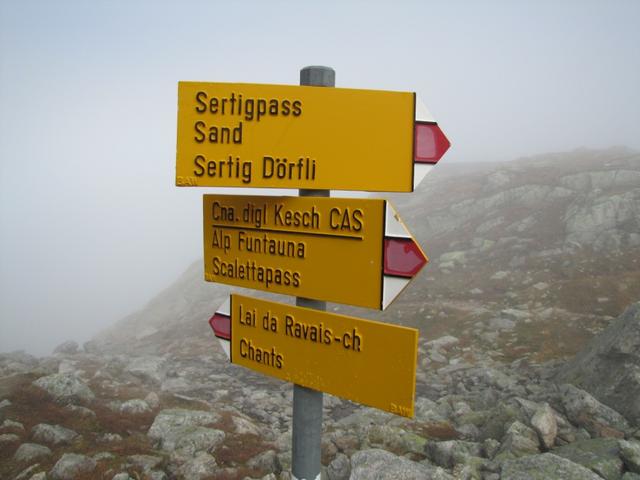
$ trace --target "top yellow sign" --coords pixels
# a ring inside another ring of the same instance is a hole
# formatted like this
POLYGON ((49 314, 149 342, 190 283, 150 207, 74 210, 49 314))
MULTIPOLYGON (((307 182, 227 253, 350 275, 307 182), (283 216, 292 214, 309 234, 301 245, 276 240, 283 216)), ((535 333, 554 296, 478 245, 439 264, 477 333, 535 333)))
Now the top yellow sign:
POLYGON ((415 97, 414 93, 301 86, 184 82, 180 82, 178 90, 178 129, 176 175, 176 186, 250 187, 384 191, 409 192, 413 191, 415 97))

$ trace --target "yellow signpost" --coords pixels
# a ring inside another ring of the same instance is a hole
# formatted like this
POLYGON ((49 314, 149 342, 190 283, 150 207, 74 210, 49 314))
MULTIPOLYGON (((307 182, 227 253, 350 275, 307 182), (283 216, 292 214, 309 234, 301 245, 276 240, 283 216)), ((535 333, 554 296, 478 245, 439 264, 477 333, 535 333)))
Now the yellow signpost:
POLYGON ((426 257, 406 231, 408 248, 395 249, 402 255, 413 255, 409 260, 415 260, 415 268, 402 279, 395 269, 393 280, 388 273, 395 257, 387 258, 392 250, 385 240, 387 223, 395 222, 401 234, 403 227, 394 215, 388 215, 387 211, 390 207, 385 200, 340 198, 204 195, 203 200, 204 261, 205 280, 290 295, 380 309, 385 308, 426 262, 426 257), (400 281, 400 288, 392 291, 391 282, 395 285, 400 281))
POLYGON ((178 114, 176 186, 256 187, 412 192, 413 188, 415 93, 319 87, 223 83, 178 82, 178 114))
POLYGON ((316 390, 329 393, 403 416, 412 417, 414 412, 415 381, 418 333, 415 329, 267 301, 234 294, 231 298, 231 362, 256 371, 316 390))

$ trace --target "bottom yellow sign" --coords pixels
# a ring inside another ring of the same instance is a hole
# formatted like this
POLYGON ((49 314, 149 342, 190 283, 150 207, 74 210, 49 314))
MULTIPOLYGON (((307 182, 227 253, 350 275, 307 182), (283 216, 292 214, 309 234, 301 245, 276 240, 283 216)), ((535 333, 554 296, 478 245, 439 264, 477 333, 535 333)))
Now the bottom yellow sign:
POLYGON ((418 331, 414 329, 257 299, 233 294, 230 301, 231 331, 231 362, 274 377, 407 417, 414 417, 414 405, 418 331))

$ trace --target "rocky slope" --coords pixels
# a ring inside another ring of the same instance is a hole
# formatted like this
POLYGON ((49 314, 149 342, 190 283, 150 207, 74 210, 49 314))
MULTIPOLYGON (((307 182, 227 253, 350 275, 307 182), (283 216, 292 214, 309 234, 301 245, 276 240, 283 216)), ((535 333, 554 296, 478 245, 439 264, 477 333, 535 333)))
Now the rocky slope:
MULTIPOLYGON (((580 151, 492 165, 438 167, 414 195, 393 197, 393 202, 432 260, 430 265, 383 314, 331 305, 331 309, 419 327, 420 332, 415 419, 407 420, 325 394, 322 450, 323 476, 330 479, 640 479, 639 384, 640 304, 624 309, 640 299, 640 155, 622 148, 603 151, 580 151)), ((60 346, 52 356, 38 359, 22 353, 0 354, 0 478, 215 479, 290 478, 292 386, 228 364, 205 323, 229 290, 203 281, 200 261, 144 309, 128 317, 80 348, 72 342, 60 346)))

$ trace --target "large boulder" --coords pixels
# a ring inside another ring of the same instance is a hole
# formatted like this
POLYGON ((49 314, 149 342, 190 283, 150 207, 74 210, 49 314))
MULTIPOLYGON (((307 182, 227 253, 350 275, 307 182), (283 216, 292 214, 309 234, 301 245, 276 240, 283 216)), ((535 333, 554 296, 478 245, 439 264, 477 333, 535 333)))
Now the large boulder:
POLYGON ((220 420, 220 415, 214 412, 179 409, 167 409, 161 411, 156 417, 148 432, 148 437, 164 450, 171 451, 178 449, 186 449, 191 456, 200 451, 207 451, 218 445, 225 437, 224 432, 209 427, 220 420))
POLYGON ((503 464, 501 479, 504 480, 603 480, 600 476, 588 469, 567 459, 560 457, 550 453, 546 453, 541 455, 533 455, 521 457, 517 459, 507 461, 503 464))
POLYGON ((59 373, 39 378, 33 382, 34 385, 43 389, 49 393, 56 401, 63 404, 67 404, 79 402, 89 402, 93 400, 95 396, 89 387, 81 380, 72 374, 63 374, 59 373))
POLYGON ((378 449, 371 449, 367 450, 363 450, 354 454, 351 459, 351 473, 350 480, 368 480, 374 478, 380 480, 423 480, 451 478, 443 471, 434 467, 414 462, 406 458, 397 456, 389 452, 378 449))
POLYGON ((640 302, 632 305, 605 330, 597 336, 571 361, 560 370, 557 376, 558 381, 573 384, 588 392, 600 401, 622 414, 635 425, 640 425, 640 302))

